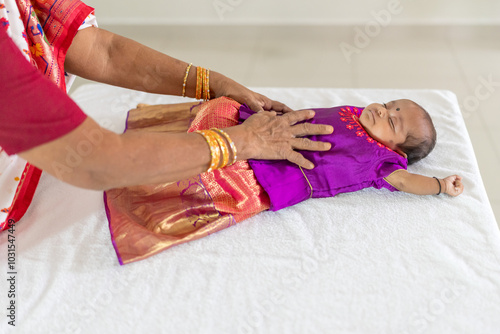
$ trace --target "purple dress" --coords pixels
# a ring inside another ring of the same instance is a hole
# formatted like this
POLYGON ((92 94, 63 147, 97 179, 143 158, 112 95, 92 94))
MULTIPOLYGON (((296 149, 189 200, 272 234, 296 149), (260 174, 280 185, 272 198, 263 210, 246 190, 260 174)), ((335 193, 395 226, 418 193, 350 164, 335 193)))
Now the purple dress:
MULTIPOLYGON (((407 168, 407 159, 370 137, 360 124, 358 120, 363 108, 347 106, 313 109, 316 114, 311 123, 328 124, 334 126, 334 133, 330 135, 311 136, 309 139, 330 142, 332 146, 331 150, 324 152, 299 151, 316 166, 313 170, 301 169, 296 165, 287 161, 267 160, 253 160, 249 161, 257 179, 269 196, 271 201, 271 210, 276 211, 295 204, 310 198, 332 197, 340 193, 351 192, 370 187, 379 189, 384 188, 394 191, 398 190, 383 179, 395 171, 407 168)), ((243 104, 240 108, 240 122, 246 119, 254 112, 243 104)))

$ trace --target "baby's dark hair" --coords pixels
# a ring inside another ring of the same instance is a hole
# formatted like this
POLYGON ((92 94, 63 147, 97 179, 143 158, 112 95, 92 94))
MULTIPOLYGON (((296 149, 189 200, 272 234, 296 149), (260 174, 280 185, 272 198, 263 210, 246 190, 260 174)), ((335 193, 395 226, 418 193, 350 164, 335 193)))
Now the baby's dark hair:
POLYGON ((426 123, 430 131, 426 131, 427 133, 422 137, 418 137, 411 132, 409 132, 404 143, 398 145, 398 148, 405 153, 406 153, 408 162, 409 165, 414 163, 426 157, 433 149, 435 147, 437 135, 433 122, 428 112, 422 107, 416 103, 412 101, 417 106, 421 109, 424 122, 426 123))

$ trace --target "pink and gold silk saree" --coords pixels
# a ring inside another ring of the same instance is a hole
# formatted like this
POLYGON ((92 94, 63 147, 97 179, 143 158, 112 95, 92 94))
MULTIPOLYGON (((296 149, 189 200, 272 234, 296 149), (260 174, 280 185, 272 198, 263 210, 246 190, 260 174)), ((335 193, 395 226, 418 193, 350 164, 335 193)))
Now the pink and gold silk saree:
MULTIPOLYGON (((233 225, 262 211, 269 209, 269 198, 257 181, 247 161, 240 161, 226 168, 202 174, 177 182, 129 187, 109 190, 103 193, 112 240, 120 263, 125 264, 144 259, 173 246, 204 237, 233 225)), ((220 98, 201 104, 193 103, 153 106, 141 106, 129 112, 126 131, 148 131, 191 132, 202 129, 231 127, 238 124, 238 111, 240 104, 228 98, 220 98)))

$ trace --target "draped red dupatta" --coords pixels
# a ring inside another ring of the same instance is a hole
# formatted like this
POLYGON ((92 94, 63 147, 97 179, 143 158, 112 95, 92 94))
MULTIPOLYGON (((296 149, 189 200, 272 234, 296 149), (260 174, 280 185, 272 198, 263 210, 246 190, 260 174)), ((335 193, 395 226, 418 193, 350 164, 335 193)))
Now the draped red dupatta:
MULTIPOLYGON (((57 85, 61 90, 66 91, 64 66, 66 53, 79 27, 85 19, 94 9, 77 0, 16 0, 25 31, 24 37, 27 41, 29 50, 28 54, 32 65, 36 67, 41 73, 57 85)), ((28 208, 31 202, 41 175, 41 170, 27 163, 20 179, 11 205, 8 209, 8 215, 3 225, 3 229, 7 228, 9 224, 20 220, 28 208)))

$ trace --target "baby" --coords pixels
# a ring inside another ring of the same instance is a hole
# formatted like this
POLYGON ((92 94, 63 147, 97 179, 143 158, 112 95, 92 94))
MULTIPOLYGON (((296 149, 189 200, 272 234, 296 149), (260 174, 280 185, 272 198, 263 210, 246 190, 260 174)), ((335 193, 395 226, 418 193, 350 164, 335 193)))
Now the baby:
MULTIPOLYGON (((373 138, 407 158, 409 164, 415 163, 428 155, 434 148, 436 141, 436 132, 432 121, 428 113, 418 104, 410 100, 403 99, 382 104, 374 103, 367 106, 363 111, 359 119, 362 126, 373 138)), ((460 176, 456 175, 449 176, 441 180, 410 173, 401 169, 384 179, 399 190, 419 195, 423 195, 442 192, 455 197, 463 192, 463 186, 460 176), (436 192, 435 180, 437 180, 439 190, 436 192)))
MULTIPOLYGON (((398 190, 420 195, 425 195, 445 193, 454 196, 461 194, 464 188, 460 176, 454 175, 441 179, 423 176, 407 172, 407 164, 412 164, 427 156, 435 146, 436 132, 429 114, 420 106, 411 100, 397 100, 382 104, 373 103, 364 108, 347 106, 319 109, 314 109, 316 117, 310 122, 333 125, 335 132, 330 135, 314 136, 310 139, 330 142, 332 146, 331 150, 324 152, 300 152, 317 167, 312 170, 304 170, 286 161, 249 161, 257 179, 271 199, 271 210, 277 210, 297 203, 311 197, 330 197, 342 193, 360 190, 367 187, 384 188, 394 191, 398 190)), ((247 118, 252 113, 245 105, 239 109, 241 119, 247 118)))
MULTIPOLYGON (((314 109, 315 117, 307 122, 327 124, 334 126, 334 134, 314 136, 310 139, 330 142, 332 148, 327 151, 300 151, 315 167, 311 170, 303 169, 288 161, 266 160, 238 161, 232 165, 177 182, 158 185, 147 185, 106 191, 105 200, 112 237, 121 264, 143 259, 170 247, 209 235, 266 210, 276 211, 314 197, 330 197, 371 187, 393 191, 399 190, 420 195, 446 193, 455 197, 464 191, 460 176, 454 175, 441 179, 423 176, 407 172, 407 165, 420 160, 430 153, 436 143, 436 133, 431 119, 426 111, 412 100, 396 100, 384 104, 374 103, 362 108, 347 106, 314 109)), ((149 125, 152 130, 161 123, 163 130, 169 131, 169 119, 189 119, 194 112, 197 117, 190 123, 188 132, 214 128, 227 128, 236 125, 255 113, 247 107, 227 98, 218 98, 197 106, 187 106, 184 111, 179 105, 153 106, 149 109, 129 113, 128 130, 140 128, 145 114, 157 123, 149 125)), ((179 131, 175 126, 172 122, 172 130, 179 131)))

